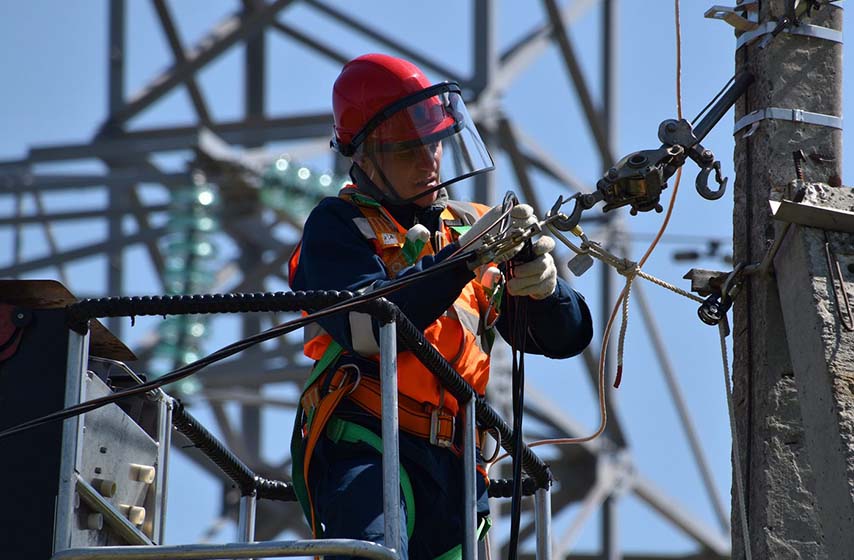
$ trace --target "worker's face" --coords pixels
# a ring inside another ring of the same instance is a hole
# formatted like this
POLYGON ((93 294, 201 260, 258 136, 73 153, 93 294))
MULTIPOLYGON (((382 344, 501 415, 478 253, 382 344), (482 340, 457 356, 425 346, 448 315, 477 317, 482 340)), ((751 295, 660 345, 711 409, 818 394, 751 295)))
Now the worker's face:
MULTIPOLYGON (((364 157, 360 164, 376 185, 385 191, 389 188, 382 176, 390 183, 394 191, 391 195, 404 199, 409 199, 436 187, 440 182, 440 170, 442 154, 442 142, 436 142, 431 144, 394 152, 374 152, 370 157, 364 157), (377 166, 383 173, 378 173, 377 166)), ((435 202, 438 196, 438 190, 425 194, 411 202, 420 207, 426 207, 435 202)))

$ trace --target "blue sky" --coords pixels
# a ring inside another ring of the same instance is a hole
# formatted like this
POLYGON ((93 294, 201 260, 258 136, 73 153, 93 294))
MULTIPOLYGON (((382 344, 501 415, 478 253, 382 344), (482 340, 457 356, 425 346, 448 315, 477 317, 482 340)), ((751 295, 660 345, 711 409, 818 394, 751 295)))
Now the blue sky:
MULTIPOLYGON (((5 79, 0 92, 0 160, 23 159, 30 147, 88 141, 106 116, 107 2, 36 2, 5 2, 0 9, 0 72, 5 79)), ((637 308, 633 308, 629 326, 623 387, 615 394, 638 471, 663 487, 688 509, 713 526, 714 518, 702 490, 637 308)), ((675 34, 672 2, 620 2, 619 87, 617 156, 656 146, 659 121, 675 117, 675 34)), ((710 460, 721 498, 729 504, 730 444, 717 333, 697 320, 695 304, 651 285, 644 285, 710 460)), ((603 170, 554 46, 521 74, 501 102, 504 110, 526 134, 587 185, 593 185, 603 170)), ((441 1, 422 4, 370 0, 359 3, 360 17, 464 74, 470 72, 471 11, 468 2, 441 1)), ((682 5, 684 117, 691 119, 733 74, 735 41, 731 27, 702 17, 708 4, 688 1, 682 5)), ((272 32, 268 36, 268 114, 277 115, 326 110, 338 66, 272 32)), ((194 542, 212 521, 219 506, 218 486, 175 454, 167 537, 170 542, 194 542)), ((132 94, 173 61, 149 2, 128 2, 127 93, 132 94)), ((595 399, 578 362, 529 361, 530 382, 592 431, 598 421, 595 399)), ((688 163, 669 233, 729 240, 731 235, 732 194, 714 202, 701 199, 692 188, 697 168, 688 163)), ((626 550, 685 551, 692 547, 686 539, 649 515, 640 503, 627 495, 619 505, 620 537, 626 550)), ((197 77, 215 119, 238 119, 242 113, 241 75, 242 49, 232 49, 197 77)), ((595 2, 576 2, 582 14, 570 30, 595 99, 599 99, 599 9, 595 2)), ((171 5, 184 45, 193 45, 210 27, 236 8, 237 2, 189 0, 171 5)), ((317 38, 334 37, 336 47, 353 57, 377 47, 341 27, 334 27, 298 2, 280 14, 280 20, 302 28, 317 38)), ((544 19, 541 3, 498 2, 496 41, 504 48, 544 19)), ((180 88, 131 123, 130 129, 190 123, 194 118, 186 91, 180 88)), ((669 257, 676 248, 702 248, 702 243, 664 244, 647 264, 646 271, 687 288, 682 276, 692 266, 723 269, 721 261, 675 262, 669 257)), ((79 293, 103 291, 104 259, 91 259, 69 267, 70 288, 79 293)), ((706 139, 704 145, 715 152, 732 184, 732 119, 731 112, 706 139)), ((639 257, 662 217, 652 214, 631 217, 623 215, 633 255, 639 257)), ((80 222, 60 229, 61 245, 70 247, 105 234, 103 224, 80 222)), ((129 293, 150 294, 157 287, 151 274, 132 253, 128 258, 129 293)), ((55 209, 103 204, 101 194, 73 194, 48 197, 48 206, 55 209)), ((594 269, 575 283, 599 315, 598 272, 594 269)), ((216 320, 210 350, 230 342, 237 331, 224 320, 216 320)), ((508 164, 499 157, 497 177, 498 193, 514 186, 508 164)), ((549 180, 536 176, 539 197, 550 204, 560 192, 549 180)), ((265 452, 281 458, 287 446, 274 433, 265 434, 265 452)), ((589 524, 578 546, 587 550, 597 544, 597 523, 589 524)), ((25 255, 44 252, 44 241, 35 232, 26 238, 25 255)), ((144 321, 126 334, 131 343, 144 335, 153 321, 144 321)), ((62 166, 61 171, 97 169, 94 162, 62 166)), ((0 256, 6 253, 12 236, 0 229, 0 256)), ((186 155, 178 154, 162 163, 180 167, 186 155)), ((271 421, 289 425, 288 414, 272 413, 271 421)), ((56 271, 45 269, 29 277, 56 277, 56 271)), ((561 267, 569 256, 559 252, 561 267)))

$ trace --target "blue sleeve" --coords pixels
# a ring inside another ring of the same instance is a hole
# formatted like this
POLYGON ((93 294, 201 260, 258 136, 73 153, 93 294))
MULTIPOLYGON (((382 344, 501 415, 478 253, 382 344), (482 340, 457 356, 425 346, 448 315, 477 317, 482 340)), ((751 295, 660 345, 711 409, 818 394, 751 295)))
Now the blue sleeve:
MULTIPOLYGON (((584 298, 559 277, 556 289, 552 295, 541 300, 525 297, 528 327, 526 345, 526 353, 544 355, 550 358, 561 359, 577 355, 587 347, 592 339, 593 332, 591 315, 584 298)), ((509 303, 513 298, 505 297, 502 302, 502 311, 496 326, 504 339, 510 341, 511 327, 508 309, 509 303)))
MULTIPOLYGON (((343 290, 358 291, 369 287, 375 289, 387 286, 391 281, 382 259, 376 253, 373 245, 360 231, 352 219, 362 216, 358 209, 342 199, 328 198, 321 202, 306 221, 297 271, 290 283, 293 290, 343 290)), ((474 276, 463 261, 457 265, 398 290, 385 297, 392 302, 422 331, 439 317, 451 306, 465 286, 474 276)), ((339 344, 352 351, 353 347, 350 317, 346 314, 338 314, 318 321, 321 325, 339 344)), ((434 256, 425 257, 399 274, 398 279, 429 268, 448 258, 459 246, 455 243, 446 247, 434 256)), ((376 337, 378 326, 374 320, 373 329, 376 337)))

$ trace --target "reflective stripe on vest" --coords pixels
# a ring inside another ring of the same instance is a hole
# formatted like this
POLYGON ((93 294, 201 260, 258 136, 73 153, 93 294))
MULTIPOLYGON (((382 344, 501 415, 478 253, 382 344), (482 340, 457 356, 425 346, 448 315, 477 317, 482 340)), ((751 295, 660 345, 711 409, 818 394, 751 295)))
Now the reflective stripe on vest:
MULTIPOLYGON (((451 308, 425 329, 424 336, 453 366, 466 381, 480 394, 484 394, 489 374, 489 346, 481 331, 481 316, 489 311, 489 303, 483 288, 476 279, 465 286, 451 308)), ((345 187, 338 195, 355 205, 363 215, 353 219, 355 225, 371 244, 385 264, 389 278, 394 278, 408 265, 402 251, 407 231, 380 205, 352 187, 345 187)), ((435 377, 410 352, 401 352, 398 356, 399 392, 417 400, 437 406, 443 406, 455 414, 458 409, 457 401, 444 393, 435 377)), ((444 223, 456 221, 469 226, 490 208, 482 205, 459 201, 448 201, 446 209, 442 211, 441 246, 447 245, 455 240, 455 235, 444 223)), ((354 348, 358 353, 378 360, 378 345, 373 332, 371 317, 351 312, 349 320, 354 348)), ((319 360, 332 338, 318 325, 314 324, 304 329, 305 337, 304 353, 310 358, 319 360)), ((433 254, 433 247, 427 242, 417 259, 433 254)))

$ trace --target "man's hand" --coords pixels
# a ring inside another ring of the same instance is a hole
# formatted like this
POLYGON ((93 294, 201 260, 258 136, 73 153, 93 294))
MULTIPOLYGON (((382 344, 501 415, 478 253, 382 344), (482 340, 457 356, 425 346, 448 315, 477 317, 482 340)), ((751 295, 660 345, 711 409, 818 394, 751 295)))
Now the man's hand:
MULTIPOLYGON (((469 230, 460 236, 459 241, 460 245, 464 246, 470 241, 485 231, 484 235, 471 244, 466 250, 476 250, 482 247, 485 235, 496 236, 499 232, 501 223, 499 218, 505 210, 500 204, 494 207, 474 223, 469 230)), ((524 204, 520 204, 513 207, 509 214, 510 222, 506 232, 508 234, 515 230, 527 229, 538 221, 531 206, 524 204)), ((505 248, 498 253, 491 256, 486 260, 478 259, 471 264, 473 268, 490 261, 498 263, 508 260, 517 254, 523 248, 523 242, 505 248)))
POLYGON ((509 293, 514 296, 529 296, 534 299, 540 300, 549 296, 554 292, 557 282, 557 271, 552 257, 549 253, 555 248, 555 242, 551 237, 543 236, 533 243, 532 247, 535 258, 527 263, 514 265, 512 278, 507 281, 506 287, 509 293))

